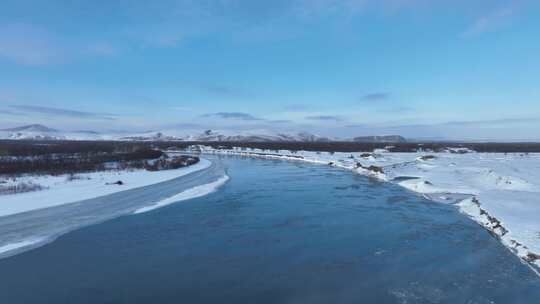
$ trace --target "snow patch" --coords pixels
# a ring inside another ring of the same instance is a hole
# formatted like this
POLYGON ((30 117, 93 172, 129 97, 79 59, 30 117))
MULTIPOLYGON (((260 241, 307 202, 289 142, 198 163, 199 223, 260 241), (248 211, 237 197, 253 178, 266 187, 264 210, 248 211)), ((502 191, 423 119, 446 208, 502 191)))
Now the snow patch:
POLYGON ((53 176, 25 176, 16 179, 19 181, 31 182, 43 186, 44 190, 39 191, 5 195, 1 195, 0 206, 0 216, 5 216, 24 212, 39 209, 71 203, 106 195, 118 192, 137 188, 159 183, 205 169, 211 166, 211 161, 201 158, 198 163, 187 167, 172 170, 152 171, 141 170, 127 171, 109 171, 78 174, 79 179, 68 181, 67 175, 53 176), (118 180, 122 181, 122 185, 114 185, 118 180))
POLYGON ((155 203, 149 206, 143 207, 134 211, 134 214, 138 214, 148 212, 171 204, 182 201, 204 196, 216 191, 220 187, 226 183, 229 179, 228 175, 224 175, 224 176, 213 182, 191 188, 173 196, 162 200, 155 203))
POLYGON ((35 238, 37 239, 33 239, 25 240, 13 243, 0 246, 0 255, 3 255, 9 252, 13 251, 37 244, 43 241, 45 239, 39 238, 35 238))

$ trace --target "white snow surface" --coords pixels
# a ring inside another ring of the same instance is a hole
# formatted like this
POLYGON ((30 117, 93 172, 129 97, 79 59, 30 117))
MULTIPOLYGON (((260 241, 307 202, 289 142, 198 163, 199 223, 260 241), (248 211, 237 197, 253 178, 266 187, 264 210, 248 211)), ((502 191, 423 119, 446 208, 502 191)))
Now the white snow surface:
MULTIPOLYGON (((441 153, 418 152, 414 153, 397 153, 380 150, 361 158, 362 152, 350 153, 337 153, 301 151, 293 152, 286 150, 277 151, 235 148, 231 150, 216 150, 210 147, 197 146, 196 150, 206 153, 230 154, 304 161, 315 163, 327 164, 348 169, 386 181, 394 182, 412 191, 423 194, 441 194, 437 197, 445 197, 451 194, 470 194, 479 201, 479 205, 473 203, 472 198, 464 200, 457 204, 461 211, 483 226, 497 234, 503 243, 525 261, 529 254, 540 254, 540 153, 471 153, 461 154, 445 152, 441 153), (507 233, 495 226, 483 212, 498 220, 507 233), (371 165, 381 167, 385 173, 375 172, 365 169, 371 165), (422 159, 421 156, 436 156, 431 159, 422 159), (357 163, 361 164, 365 168, 358 168, 357 163)), ((540 267, 540 260, 529 262, 540 267)))
POLYGON ((34 239, 31 239, 9 244, 2 246, 0 246, 0 254, 19 249, 30 246, 34 244, 36 244, 42 241, 44 239, 38 238, 34 239))
POLYGON ((228 175, 224 175, 224 176, 213 182, 194 187, 172 196, 154 203, 154 204, 138 209, 133 214, 138 214, 148 212, 168 205, 182 201, 204 196, 216 191, 220 187, 226 183, 229 179, 228 175))
POLYGON ((112 132, 104 133, 89 131, 62 131, 53 129, 40 125, 32 125, 9 129, 0 129, 0 139, 21 140, 97 140, 118 140, 122 141, 137 140, 144 140, 157 141, 161 140, 184 141, 326 141, 328 138, 305 132, 278 132, 271 130, 264 129, 237 131, 235 130, 206 130, 178 128, 148 131, 146 132, 112 132))
POLYGON ((77 174, 77 179, 69 181, 67 175, 52 176, 48 175, 40 176, 27 175, 13 179, 3 180, 7 185, 22 182, 38 184, 44 187, 43 190, 31 192, 2 195, 0 197, 0 216, 5 216, 37 209, 40 209, 75 202, 106 195, 121 191, 142 187, 166 181, 197 171, 207 168, 211 165, 211 161, 201 158, 198 163, 187 167, 171 170, 154 171, 138 170, 129 171, 125 170, 121 171, 107 171, 77 174), (122 180, 123 185, 111 184, 122 180))

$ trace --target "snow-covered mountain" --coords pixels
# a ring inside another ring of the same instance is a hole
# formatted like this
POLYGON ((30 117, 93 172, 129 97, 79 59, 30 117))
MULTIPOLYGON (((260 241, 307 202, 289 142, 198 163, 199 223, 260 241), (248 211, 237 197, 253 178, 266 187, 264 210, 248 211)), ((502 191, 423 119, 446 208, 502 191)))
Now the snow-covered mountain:
POLYGON ((81 131, 62 131, 50 128, 43 125, 34 124, 19 127, 0 130, 0 139, 23 140, 123 140, 127 141, 131 140, 154 141, 199 141, 260 142, 283 141, 290 142, 294 141, 299 142, 312 142, 329 141, 330 139, 305 132, 295 133, 278 133, 266 130, 246 131, 216 130, 208 130, 204 131, 177 129, 172 129, 152 131, 139 133, 116 132, 110 133, 101 133, 87 130, 81 131))
POLYGON ((168 140, 191 141, 210 141, 233 142, 315 142, 330 141, 330 139, 325 137, 320 136, 305 132, 293 133, 289 133, 273 132, 265 130, 245 131, 215 130, 207 130, 202 132, 177 130, 159 130, 161 131, 149 132, 125 136, 119 139, 130 140, 168 140))
POLYGON ((306 132, 277 132, 269 130, 251 130, 247 131, 229 130, 205 130, 205 131, 181 128, 160 130, 137 133, 121 132, 116 132, 102 133, 89 130, 73 131, 65 131, 53 129, 40 124, 34 124, 14 128, 4 129, 0 129, 0 139, 23 140, 109 140, 138 141, 195 141, 218 142, 317 142, 340 141, 367 142, 403 142, 406 140, 399 136, 372 136, 358 137, 351 139, 330 138, 306 132))
POLYGON ((91 131, 62 131, 38 124, 32 124, 19 127, 4 129, 0 129, 0 139, 23 140, 110 140, 115 139, 115 136, 103 134, 91 131))
POLYGON ((50 140, 55 139, 59 134, 58 130, 53 129, 39 124, 28 125, 19 127, 4 129, 0 129, 0 138, 5 139, 25 139, 46 140, 50 140))

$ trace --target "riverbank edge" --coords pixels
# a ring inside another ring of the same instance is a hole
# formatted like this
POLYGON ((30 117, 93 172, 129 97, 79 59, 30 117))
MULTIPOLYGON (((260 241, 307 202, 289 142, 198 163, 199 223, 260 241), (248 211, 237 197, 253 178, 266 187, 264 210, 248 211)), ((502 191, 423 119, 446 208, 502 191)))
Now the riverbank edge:
MULTIPOLYGON (((148 184, 140 185, 136 187, 128 188, 129 189, 124 188, 120 190, 105 194, 101 193, 95 196, 46 207, 32 209, 21 212, 5 215, 0 216, 2 217, 17 216, 17 215, 29 212, 33 212, 38 210, 57 207, 65 205, 75 204, 83 201, 90 200, 123 192, 130 191, 159 184, 164 183, 183 176, 208 169, 212 166, 213 162, 207 159, 201 159, 201 161, 196 164, 186 167, 172 170, 181 172, 173 177, 148 184), (197 166, 199 167, 191 168, 190 167, 199 165, 197 166), (192 170, 185 170, 189 168, 192 170)), ((7 258, 45 245, 55 240, 60 235, 55 235, 47 238, 42 237, 23 239, 15 242, 4 244, 0 247, 0 259, 7 258)), ((209 194, 216 190, 222 185, 220 185, 213 189, 208 191, 203 194, 195 193, 193 197, 182 198, 185 200, 209 194)), ((191 189, 189 189, 179 193, 180 194, 184 193, 191 189)), ((153 209, 156 209, 163 206, 159 206, 153 209)), ((204 187, 208 185, 200 185, 204 187)), ((68 231, 62 234, 70 232, 68 231)))
MULTIPOLYGON (((481 203, 474 195, 470 195, 470 197, 460 200, 455 204, 460 212, 468 217, 485 229, 494 237, 506 248, 516 256, 517 256, 522 263, 530 268, 536 275, 540 277, 540 260, 530 258, 533 257, 540 257, 540 253, 530 251, 526 246, 515 240, 510 238, 504 238, 508 231, 500 221, 483 208, 481 203)), ((394 184, 414 193, 421 195, 429 200, 435 201, 426 194, 404 186, 399 183, 393 182, 385 175, 383 170, 379 167, 352 167, 340 164, 337 160, 333 162, 311 159, 307 159, 302 156, 296 155, 286 155, 277 153, 273 153, 231 150, 220 150, 207 147, 203 149, 192 153, 216 155, 230 155, 252 157, 266 159, 275 159, 289 161, 300 161, 314 164, 327 165, 354 172, 361 175, 377 179, 382 182, 386 182, 394 184)), ((447 194, 464 195, 460 193, 445 193, 447 194)), ((166 151, 175 153, 179 151, 166 151)), ((186 153, 186 149, 181 152, 186 153)))
MULTIPOLYGON (((20 213, 73 203, 80 201, 148 186, 167 181, 195 172, 207 169, 212 165, 212 162, 206 159, 201 159, 200 161, 192 165, 176 169, 156 171, 149 171, 141 170, 131 171, 127 170, 115 171, 103 171, 77 174, 80 179, 55 185, 55 188, 47 188, 43 190, 5 195, 2 196, 4 209, 0 207, 0 217, 8 216, 20 213), (93 188, 91 192, 86 189, 84 183, 89 183, 93 188), (39 201, 39 203, 24 206, 28 201, 39 201), (100 179, 98 175, 105 174, 107 180, 100 179), (129 183, 130 178, 134 180, 133 184, 129 183), (93 189, 97 187, 102 187, 98 189, 93 189)), ((57 177, 49 176, 37 176, 36 178, 45 180, 54 178, 58 179, 67 178, 68 175, 61 175, 57 177)), ((27 178, 34 178, 31 175, 27 178)))

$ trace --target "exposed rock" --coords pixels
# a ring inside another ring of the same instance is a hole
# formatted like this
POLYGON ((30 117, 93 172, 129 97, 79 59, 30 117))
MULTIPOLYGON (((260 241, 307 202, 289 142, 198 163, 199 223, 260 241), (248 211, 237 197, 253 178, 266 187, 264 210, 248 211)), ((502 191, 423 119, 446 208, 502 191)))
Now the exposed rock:
POLYGON ((383 174, 384 172, 383 168, 378 166, 377 166, 372 165, 367 168, 368 170, 376 173, 380 173, 383 174))
POLYGON ((112 183, 106 183, 106 185, 123 185, 124 183, 120 180, 117 181, 112 183))
POLYGON ((356 168, 361 168, 370 171, 374 173, 379 173, 384 174, 384 172, 383 168, 378 166, 372 165, 368 167, 362 165, 361 163, 357 162, 356 164, 356 168))
POLYGON ((528 262, 532 263, 537 261, 540 260, 540 255, 538 254, 532 253, 528 253, 526 257, 524 259, 528 262))

